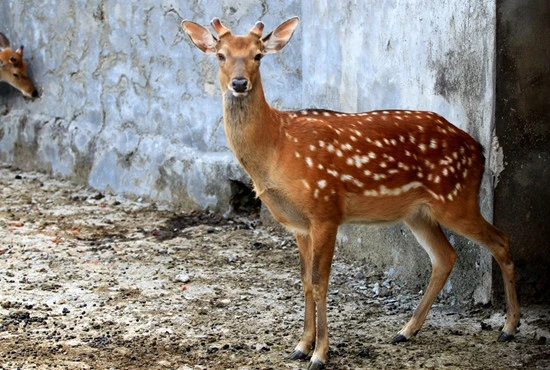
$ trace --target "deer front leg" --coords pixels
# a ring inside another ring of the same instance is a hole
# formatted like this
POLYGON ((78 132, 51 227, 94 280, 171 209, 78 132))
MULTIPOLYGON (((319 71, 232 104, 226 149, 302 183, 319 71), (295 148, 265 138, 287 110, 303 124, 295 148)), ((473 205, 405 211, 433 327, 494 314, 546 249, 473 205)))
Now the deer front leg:
POLYGON ((295 235, 299 251, 300 256, 301 278, 303 286, 303 291, 305 300, 304 323, 304 328, 302 336, 294 351, 289 357, 290 359, 297 360, 301 360, 307 358, 315 340, 316 333, 315 322, 315 316, 316 312, 315 303, 313 296, 313 290, 311 278, 312 264, 312 258, 311 241, 308 235, 305 235, 296 233, 295 235))
POLYGON ((310 231, 311 247, 312 251, 311 284, 313 288, 313 298, 315 302, 316 310, 316 337, 315 348, 308 369, 312 370, 323 369, 328 359, 329 341, 328 337, 327 314, 327 293, 332 260, 334 251, 337 231, 337 225, 331 224, 323 224, 316 227, 312 227, 310 231))

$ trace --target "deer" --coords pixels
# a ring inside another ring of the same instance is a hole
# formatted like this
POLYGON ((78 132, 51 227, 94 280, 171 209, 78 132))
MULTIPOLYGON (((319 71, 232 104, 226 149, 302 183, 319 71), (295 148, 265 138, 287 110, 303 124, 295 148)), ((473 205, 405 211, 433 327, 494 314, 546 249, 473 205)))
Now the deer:
POLYGON ((202 53, 215 55, 219 64, 218 77, 222 95, 224 128, 228 143, 237 160, 252 180, 254 191, 276 220, 294 234, 299 253, 301 278, 305 303, 303 332, 289 359, 309 361, 308 369, 324 369, 328 360, 329 338, 327 323, 327 293, 338 228, 341 224, 377 224, 404 222, 427 253, 431 263, 431 276, 422 298, 410 319, 391 341, 396 344, 410 340, 419 332, 433 303, 445 284, 455 262, 456 253, 443 231, 442 226, 466 237, 488 249, 500 267, 504 284, 507 312, 504 326, 498 337, 499 342, 510 341, 514 336, 519 323, 520 312, 515 285, 515 269, 511 254, 508 236, 486 220, 479 210, 478 195, 485 168, 485 158, 481 146, 473 137, 435 112, 404 110, 380 110, 358 113, 346 113, 320 109, 281 111, 269 105, 265 98, 259 66, 263 57, 280 51, 290 40, 300 21, 295 16, 283 22, 270 33, 263 35, 264 24, 259 20, 246 35, 235 35, 216 18, 210 22, 216 36, 205 27, 189 20, 183 20, 181 26, 192 42, 202 53))
POLYGON ((34 98, 40 96, 28 74, 27 66, 23 58, 24 45, 22 45, 14 51, 10 46, 10 42, 4 34, 0 33, 0 81, 6 82, 21 92, 25 97, 34 98))

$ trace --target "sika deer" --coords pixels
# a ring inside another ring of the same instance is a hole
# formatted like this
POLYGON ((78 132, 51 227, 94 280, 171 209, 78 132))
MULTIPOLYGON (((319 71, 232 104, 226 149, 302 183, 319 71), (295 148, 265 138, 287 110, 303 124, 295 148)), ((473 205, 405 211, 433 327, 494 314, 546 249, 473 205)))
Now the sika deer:
POLYGON ((259 68, 262 57, 279 51, 287 44, 298 24, 298 18, 291 18, 262 38, 263 24, 258 21, 247 35, 235 36, 215 17, 211 24, 218 37, 214 37, 205 27, 189 21, 183 21, 182 26, 196 46, 205 53, 215 55, 219 61, 219 78, 223 99, 224 126, 229 144, 240 163, 253 180, 255 191, 278 221, 294 232, 299 249, 305 305, 305 320, 303 334, 290 359, 305 359, 315 344, 309 368, 316 370, 325 366, 329 346, 326 311, 327 290, 338 226, 344 223, 363 224, 402 221, 409 227, 428 254, 432 264, 432 274, 425 294, 410 320, 393 339, 394 343, 406 341, 419 331, 431 306, 448 278, 457 256, 441 229, 442 225, 487 247, 501 267, 507 302, 507 319, 498 341, 508 341, 515 334, 520 315, 515 286, 514 269, 507 236, 485 220, 478 209, 478 193, 484 168, 484 158, 479 145, 473 138, 435 113, 422 111, 388 110, 351 114, 322 110, 280 111, 271 107, 265 100, 259 68))
POLYGON ((0 81, 4 81, 20 91, 24 96, 33 98, 38 97, 39 94, 28 75, 27 66, 23 59, 23 53, 24 47, 22 46, 15 50, 15 51, 10 48, 10 43, 4 34, 0 33, 0 81))

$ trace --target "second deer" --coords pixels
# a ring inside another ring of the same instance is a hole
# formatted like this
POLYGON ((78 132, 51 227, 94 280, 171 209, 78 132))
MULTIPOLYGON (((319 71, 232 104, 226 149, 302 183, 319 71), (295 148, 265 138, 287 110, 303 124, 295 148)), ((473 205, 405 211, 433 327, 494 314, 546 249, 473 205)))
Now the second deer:
POLYGON ((425 111, 387 110, 351 114, 317 109, 294 111, 278 111, 266 103, 260 75, 260 65, 262 57, 280 51, 290 39, 298 24, 298 18, 289 19, 263 37, 264 25, 258 21, 246 35, 234 35, 215 17, 211 24, 218 37, 204 27, 193 22, 183 20, 182 27, 202 52, 216 56, 219 62, 219 79, 223 100, 224 127, 229 144, 240 163, 253 180, 255 191, 277 220, 294 233, 299 250, 305 307, 303 333, 290 359, 306 359, 314 346, 309 369, 322 369, 328 360, 327 291, 338 226, 344 223, 364 224, 403 221, 411 230, 430 258, 432 265, 432 274, 423 298, 410 320, 393 339, 395 343, 407 341, 419 332, 431 306, 447 280, 455 261, 456 253, 440 227, 444 226, 488 248, 501 268, 507 303, 507 317, 498 341, 508 341, 516 332, 520 316, 515 286, 515 274, 507 236, 484 219, 478 208, 478 194, 484 169, 484 158, 479 144, 472 137, 437 114, 425 111))
POLYGON ((38 92, 30 78, 27 71, 27 66, 23 58, 23 53, 24 47, 22 46, 15 50, 11 49, 9 40, 4 34, 0 33, 0 81, 4 81, 20 91, 24 96, 34 98, 38 97, 38 92))

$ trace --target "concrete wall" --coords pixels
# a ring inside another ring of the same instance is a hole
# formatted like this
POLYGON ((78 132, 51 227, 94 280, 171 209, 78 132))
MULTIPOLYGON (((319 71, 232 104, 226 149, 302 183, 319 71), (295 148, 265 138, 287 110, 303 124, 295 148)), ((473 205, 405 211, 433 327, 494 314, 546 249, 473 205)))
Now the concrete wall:
MULTIPOLYGON (((125 2, 110 0, 59 0, 42 2, 7 1, 0 4, 0 25, 14 43, 24 43, 35 80, 42 93, 41 100, 27 101, 10 89, 0 97, 0 161, 28 169, 41 169, 97 188, 167 203, 176 208, 207 207, 226 211, 230 194, 228 178, 246 180, 228 149, 224 137, 215 61, 197 51, 179 29, 180 20, 185 17, 205 25, 216 15, 237 33, 247 32, 257 19, 263 19, 267 31, 294 14, 301 17, 301 27, 283 52, 265 59, 262 68, 267 98, 278 108, 320 107, 346 111, 392 108, 426 109, 436 111, 470 132, 488 148, 493 128, 495 3, 463 0, 450 3, 442 0, 394 1, 246 1, 159 1, 125 2)), ((394 278, 416 289, 425 283, 429 272, 427 256, 402 226, 386 229, 343 227, 339 239, 349 252, 390 272, 394 278)), ((489 255, 458 238, 452 237, 463 261, 454 272, 447 289, 463 300, 473 298, 479 302, 487 302, 491 286, 491 267, 489 255)), ((490 175, 483 187, 483 211, 490 218, 492 211, 492 190, 490 175)))
MULTIPOLYGON (((246 180, 226 144, 222 122, 221 98, 217 87, 216 62, 191 47, 180 28, 181 18, 190 18, 207 25, 215 14, 227 20, 228 25, 244 32, 260 18, 273 25, 288 14, 301 13, 298 4, 292 1, 278 2, 272 7, 258 1, 155 1, 125 2, 109 0, 59 0, 55 1, 3 1, 0 5, 0 28, 15 44, 26 44, 26 57, 43 98, 35 101, 24 100, 16 90, 4 88, 0 103, 0 161, 14 164, 25 169, 41 169, 97 188, 167 203, 176 208, 211 208, 227 212, 230 194, 228 178, 246 180)), ((300 94, 299 47, 285 55, 291 62, 279 63, 279 69, 267 68, 266 82, 271 99, 291 105, 300 94)))
POLYGON ((498 2, 498 43, 496 129, 504 156, 503 167, 495 194, 495 223, 510 234, 518 274, 517 278, 520 298, 524 300, 550 301, 550 230, 548 226, 550 222, 550 62, 550 3, 546 0, 528 0, 522 1, 504 0, 498 2))

